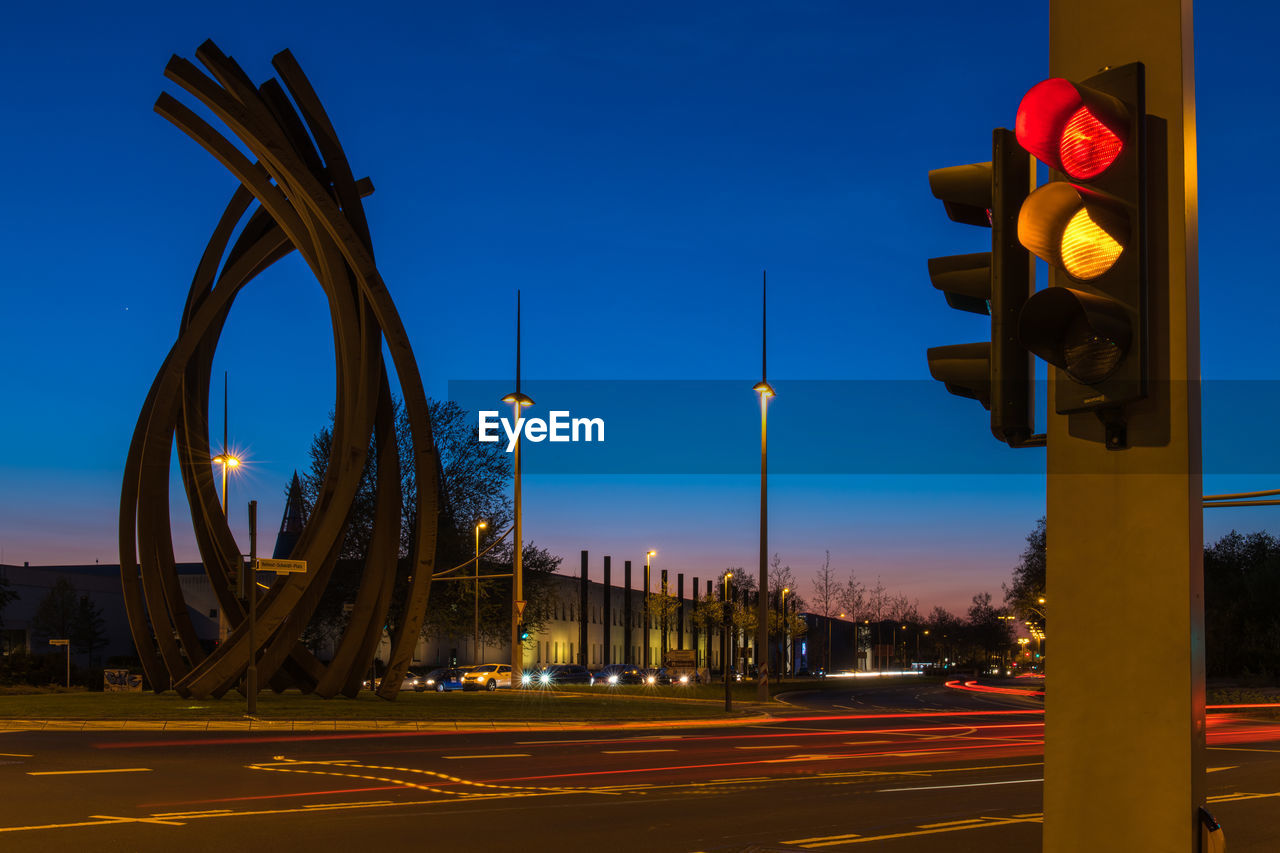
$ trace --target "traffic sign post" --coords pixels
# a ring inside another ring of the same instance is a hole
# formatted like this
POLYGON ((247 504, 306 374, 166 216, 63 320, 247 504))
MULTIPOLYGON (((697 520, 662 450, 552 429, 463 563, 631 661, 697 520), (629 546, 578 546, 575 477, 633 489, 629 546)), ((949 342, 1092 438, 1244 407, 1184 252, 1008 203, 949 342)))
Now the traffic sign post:
POLYGON ((307 561, 303 560, 269 559, 257 559, 250 557, 256 566, 256 571, 270 571, 278 574, 289 573, 305 573, 307 569, 307 561))
POLYGON ((50 639, 48 643, 52 646, 66 646, 66 687, 70 688, 70 644, 69 639, 50 639))

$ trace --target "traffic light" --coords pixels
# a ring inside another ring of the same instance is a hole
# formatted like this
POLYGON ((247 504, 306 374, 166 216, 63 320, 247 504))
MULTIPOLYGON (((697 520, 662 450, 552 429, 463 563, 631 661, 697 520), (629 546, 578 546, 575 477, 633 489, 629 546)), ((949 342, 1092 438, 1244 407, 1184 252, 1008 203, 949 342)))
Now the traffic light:
POLYGON ((518 624, 517 634, 518 638, 521 643, 527 642, 530 638, 530 633, 524 624, 518 624))
POLYGON ((1018 315, 1034 289, 1034 260, 1015 237, 1018 211, 1034 185, 1034 163, 1006 128, 993 130, 992 161, 933 170, 928 175, 933 196, 941 200, 951 221, 991 228, 991 252, 930 258, 929 275, 935 288, 943 291, 948 305, 956 309, 990 316, 990 341, 929 348, 927 354, 930 372, 950 393, 978 400, 989 411, 992 435, 1013 447, 1043 446, 1043 436, 1033 436, 1033 391, 1030 353, 1016 340, 1018 315))
POLYGON ((1033 295, 1021 313, 1018 332, 1022 345, 1055 367, 1055 410, 1061 414, 1098 410, 1108 426, 1106 444, 1114 449, 1126 446, 1121 407, 1148 396, 1148 259, 1151 235, 1147 179, 1149 165, 1143 65, 1135 63, 1103 72, 1078 83, 1059 78, 1044 79, 1025 95, 1016 114, 1017 142, 1052 170, 1052 180, 1034 191, 1023 204, 1017 222, 1018 241, 1050 265, 1049 287, 1033 295))

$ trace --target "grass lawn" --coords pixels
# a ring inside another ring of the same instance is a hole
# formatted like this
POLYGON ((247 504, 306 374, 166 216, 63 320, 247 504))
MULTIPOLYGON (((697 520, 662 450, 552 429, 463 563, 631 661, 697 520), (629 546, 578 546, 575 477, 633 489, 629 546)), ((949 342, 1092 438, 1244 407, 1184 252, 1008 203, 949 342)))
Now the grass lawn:
MULTIPOLYGON (((259 694, 256 717, 263 720, 429 722, 487 723, 508 721, 557 722, 710 719, 725 716, 723 684, 680 686, 631 685, 611 687, 576 685, 553 690, 537 689, 492 692, 402 693, 391 703, 363 691, 355 700, 342 697, 328 700, 290 690, 282 694, 265 691, 259 694)), ((185 699, 173 693, 102 693, 79 690, 9 690, 0 692, 0 720, 138 720, 173 721, 242 720, 245 713, 245 698, 232 691, 220 699, 185 699)), ((845 690, 885 683, 891 679, 864 681, 803 679, 771 684, 771 695, 799 690, 845 690)), ((758 704, 756 684, 749 682, 732 685, 733 715, 754 714, 769 708, 786 708, 779 703, 758 704)))

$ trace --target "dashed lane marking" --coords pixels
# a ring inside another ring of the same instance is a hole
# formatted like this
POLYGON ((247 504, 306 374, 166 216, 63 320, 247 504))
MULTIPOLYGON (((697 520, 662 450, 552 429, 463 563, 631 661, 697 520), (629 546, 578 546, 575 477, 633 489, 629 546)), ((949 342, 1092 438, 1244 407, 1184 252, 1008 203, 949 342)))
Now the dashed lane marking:
POLYGON ((26 775, 39 776, 68 775, 104 774, 113 773, 154 772, 149 768, 115 768, 110 769, 71 770, 59 771, 28 771, 26 775))

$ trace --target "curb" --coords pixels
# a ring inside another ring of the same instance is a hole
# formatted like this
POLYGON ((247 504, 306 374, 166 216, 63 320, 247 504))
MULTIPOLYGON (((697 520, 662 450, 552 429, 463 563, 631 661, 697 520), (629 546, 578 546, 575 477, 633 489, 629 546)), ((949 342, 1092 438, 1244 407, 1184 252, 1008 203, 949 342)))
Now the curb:
POLYGON ((704 718, 655 720, 603 723, 596 721, 570 721, 548 722, 535 720, 485 721, 322 720, 185 720, 169 721, 147 720, 0 720, 0 733, 80 731, 123 732, 148 731, 215 732, 340 732, 421 733, 490 732, 610 730, 629 730, 663 728, 702 728, 753 725, 776 719, 768 712, 758 712, 749 716, 710 720, 704 718))

